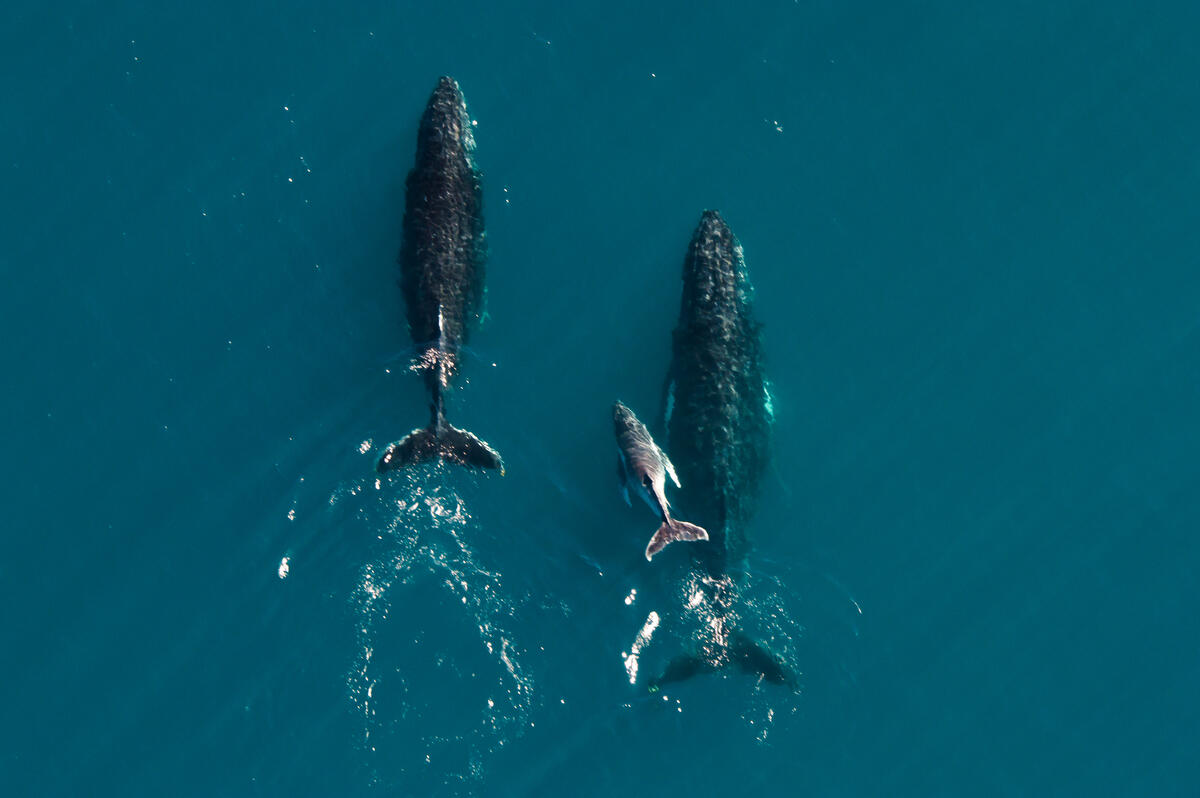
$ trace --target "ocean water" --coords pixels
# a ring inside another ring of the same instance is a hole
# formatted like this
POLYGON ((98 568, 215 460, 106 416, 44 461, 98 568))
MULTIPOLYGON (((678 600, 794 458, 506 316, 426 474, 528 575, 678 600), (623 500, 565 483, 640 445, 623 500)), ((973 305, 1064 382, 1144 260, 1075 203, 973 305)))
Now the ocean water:
POLYGON ((4 122, 0 127, 0 320, 4 418, 0 790, 6 795, 1192 795, 1200 782, 1200 649, 1197 638, 1200 415, 1200 120, 1196 5, 1094 2, 410 3, 13 3, 0 26, 4 122), (742 615, 802 676, 796 693, 728 671, 649 692, 646 681, 705 628, 683 551, 641 558, 655 519, 617 496, 610 405, 617 397, 652 418, 667 365, 686 245, 703 208, 720 208, 745 246, 775 397, 774 456, 751 527, 742 615), (459 79, 475 121, 490 243, 488 321, 476 337, 451 417, 504 453, 506 476, 435 467, 376 481, 378 450, 427 418, 421 383, 405 371, 409 345, 396 278, 403 193, 420 112, 439 74, 459 79))

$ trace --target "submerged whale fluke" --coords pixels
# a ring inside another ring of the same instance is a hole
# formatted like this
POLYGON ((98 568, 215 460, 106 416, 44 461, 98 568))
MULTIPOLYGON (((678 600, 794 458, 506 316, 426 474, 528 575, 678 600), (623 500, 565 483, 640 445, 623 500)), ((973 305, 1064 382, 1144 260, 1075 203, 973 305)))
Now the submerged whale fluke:
POLYGON ((701 541, 709 539, 707 531, 696 525, 674 519, 669 519, 660 526, 650 541, 645 552, 646 559, 650 561, 653 557, 670 543, 678 541, 701 541))
POLYGON ((784 686, 796 691, 799 687, 799 676, 786 665, 784 661, 767 647, 740 633, 733 633, 730 638, 726 656, 716 661, 694 654, 679 655, 670 661, 661 676, 648 682, 650 691, 655 692, 666 684, 683 681, 697 675, 715 672, 722 668, 734 665, 744 672, 767 682, 784 686))
POLYGON ((743 672, 760 677, 768 682, 786 686, 794 690, 799 686, 798 676, 777 655, 764 645, 755 641, 740 633, 734 633, 731 637, 731 650, 732 658, 743 672))
POLYGON ((497 469, 504 475, 504 466, 499 453, 485 442, 470 432, 446 424, 439 430, 434 427, 414 430, 402 440, 389 446, 378 461, 377 470, 383 472, 436 459, 467 466, 497 469))

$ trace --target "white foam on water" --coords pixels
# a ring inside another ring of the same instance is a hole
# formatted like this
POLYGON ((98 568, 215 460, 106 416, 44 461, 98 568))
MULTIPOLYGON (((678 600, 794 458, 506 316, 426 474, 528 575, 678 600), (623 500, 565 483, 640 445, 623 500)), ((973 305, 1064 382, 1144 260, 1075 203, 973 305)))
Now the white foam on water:
POLYGON ((651 610, 644 624, 634 640, 629 653, 622 653, 623 660, 630 684, 636 684, 638 670, 638 659, 642 650, 648 645, 655 630, 659 627, 661 620, 657 612, 651 610))
POLYGON ((522 664, 522 650, 509 631, 515 607, 504 591, 502 575, 484 565, 470 542, 482 534, 463 496, 445 485, 447 465, 392 478, 384 489, 365 491, 351 485, 334 493, 330 505, 348 504, 356 521, 378 525, 379 555, 362 566, 353 600, 359 651, 347 675, 348 697, 363 725, 359 748, 367 755, 375 782, 405 790, 419 789, 433 776, 457 784, 480 780, 493 753, 528 729, 534 700, 533 681, 522 664), (406 764, 416 753, 439 764, 433 771, 406 764), (444 705, 462 701, 476 709, 452 711, 444 705), (411 750, 412 737, 422 740, 420 752, 411 750))

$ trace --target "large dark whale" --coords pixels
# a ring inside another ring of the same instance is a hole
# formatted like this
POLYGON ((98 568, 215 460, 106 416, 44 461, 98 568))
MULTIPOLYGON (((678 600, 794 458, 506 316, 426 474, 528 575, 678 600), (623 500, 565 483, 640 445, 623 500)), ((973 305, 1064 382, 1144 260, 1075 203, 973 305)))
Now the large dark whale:
POLYGON ((767 380, 764 372, 760 328, 752 312, 753 293, 740 244, 718 211, 706 210, 692 238, 684 263, 680 316, 672 339, 672 358, 665 389, 664 419, 669 447, 678 463, 688 514, 710 531, 710 541, 695 548, 695 553, 711 576, 720 576, 739 567, 747 549, 744 528, 754 511, 760 478, 767 464, 772 413, 767 380))
POLYGON ((768 462, 772 412, 768 381, 764 372, 760 328, 752 312, 753 293, 740 244, 718 211, 705 210, 691 240, 684 263, 681 309, 672 344, 672 359, 665 388, 663 420, 683 488, 680 503, 691 519, 708 530, 709 539, 688 547, 703 578, 702 598, 710 607, 714 643, 706 652, 675 657, 651 687, 732 665, 772 682, 795 686, 795 676, 778 657, 734 628, 735 579, 740 573, 747 548, 745 530, 755 508, 759 480, 768 462))
POLYGON ((480 176, 473 159, 474 140, 466 103, 455 80, 443 76, 433 91, 419 125, 415 165, 407 177, 402 246, 400 254, 401 284, 410 335, 418 350, 412 368, 422 374, 431 402, 431 419, 428 427, 416 429, 397 443, 390 444, 376 464, 380 472, 437 458, 469 466, 504 469, 498 452, 471 433, 451 426, 446 419, 446 396, 458 370, 460 352, 483 314, 485 245, 480 176))

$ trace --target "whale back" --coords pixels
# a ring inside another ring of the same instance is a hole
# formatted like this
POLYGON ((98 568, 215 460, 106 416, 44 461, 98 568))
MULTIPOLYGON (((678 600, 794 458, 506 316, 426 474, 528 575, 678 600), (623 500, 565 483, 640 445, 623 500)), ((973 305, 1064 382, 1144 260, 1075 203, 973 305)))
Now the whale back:
POLYGON ((472 329, 478 325, 482 312, 486 244, 482 207, 481 178, 474 161, 474 137, 465 101, 456 82, 443 76, 431 96, 419 125, 415 165, 407 177, 402 246, 400 254, 401 285, 406 305, 409 330, 413 341, 420 345, 436 343, 440 350, 455 351, 466 342, 472 329))
POLYGON ((706 210, 691 241, 684 264, 680 317, 674 332, 666 424, 669 436, 669 448, 683 484, 681 503, 692 520, 709 530, 710 541, 693 547, 711 573, 724 573, 739 563, 748 549, 744 529, 755 509, 759 481, 768 461, 771 412, 758 324, 753 317, 751 288, 740 244, 718 212, 706 210))

